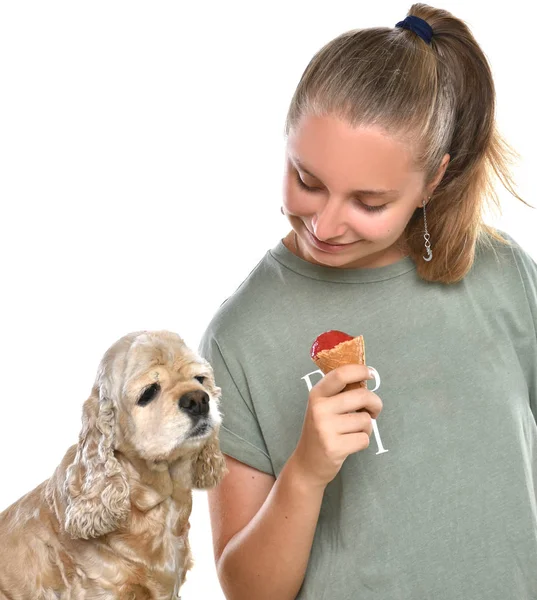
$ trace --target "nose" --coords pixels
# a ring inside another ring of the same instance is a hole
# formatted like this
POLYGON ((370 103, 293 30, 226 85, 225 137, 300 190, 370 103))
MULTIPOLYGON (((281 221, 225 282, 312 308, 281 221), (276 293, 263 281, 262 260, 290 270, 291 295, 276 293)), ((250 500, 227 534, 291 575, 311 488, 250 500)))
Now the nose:
POLYGON ((209 411, 209 396, 204 390, 196 390, 194 391, 188 392, 179 399, 179 407, 192 416, 199 417, 207 415, 209 411))
POLYGON ((339 237, 345 233, 344 212, 344 205, 336 199, 330 198, 316 215, 312 222, 313 232, 318 239, 325 241, 339 237))

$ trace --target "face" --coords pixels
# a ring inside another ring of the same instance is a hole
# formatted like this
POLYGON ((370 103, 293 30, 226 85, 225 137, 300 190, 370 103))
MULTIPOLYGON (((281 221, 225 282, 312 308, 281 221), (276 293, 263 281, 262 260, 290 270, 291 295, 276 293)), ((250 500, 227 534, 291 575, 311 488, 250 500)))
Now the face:
POLYGON ((123 388, 119 401, 117 436, 119 449, 149 461, 162 461, 171 462, 192 450, 199 449, 206 443, 221 421, 218 406, 220 391, 215 385, 212 370, 209 364, 180 342, 169 340, 164 352, 157 351, 149 345, 134 348, 129 355, 126 371, 132 373, 123 388))
POLYGON ((288 138, 284 184, 284 210, 298 238, 298 255, 312 263, 339 268, 370 268, 388 265, 402 258, 405 254, 397 245, 411 216, 428 196, 424 173, 413 169, 411 153, 404 145, 378 128, 354 128, 333 116, 315 117, 304 117, 288 138))

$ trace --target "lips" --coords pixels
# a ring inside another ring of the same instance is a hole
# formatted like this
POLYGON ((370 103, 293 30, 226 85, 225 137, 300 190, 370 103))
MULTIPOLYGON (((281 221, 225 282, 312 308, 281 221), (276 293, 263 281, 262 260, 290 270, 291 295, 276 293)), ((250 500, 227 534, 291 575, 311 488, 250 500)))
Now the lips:
POLYGON ((312 245, 321 250, 331 252, 339 252, 353 245, 362 241, 362 240, 345 244, 331 244, 320 240, 312 233, 306 228, 307 233, 309 238, 312 245))
POLYGON ((190 433, 190 437, 199 437, 207 434, 211 428, 208 422, 204 421, 196 426, 190 433))

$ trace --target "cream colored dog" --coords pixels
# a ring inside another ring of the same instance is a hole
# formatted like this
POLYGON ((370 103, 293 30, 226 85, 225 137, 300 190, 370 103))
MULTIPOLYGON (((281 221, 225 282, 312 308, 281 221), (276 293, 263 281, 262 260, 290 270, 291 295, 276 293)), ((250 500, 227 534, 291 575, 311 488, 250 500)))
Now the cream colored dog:
POLYGON ((217 436, 221 420, 218 410, 220 390, 215 384, 210 365, 187 347, 177 334, 162 331, 132 333, 122 338, 108 350, 101 361, 91 395, 83 406, 82 428, 77 445, 71 447, 51 477, 0 514, 0 600, 168 600, 177 598, 186 573, 192 565, 188 540, 189 519, 192 505, 192 488, 211 488, 219 482, 225 471, 224 459, 219 448, 217 436))

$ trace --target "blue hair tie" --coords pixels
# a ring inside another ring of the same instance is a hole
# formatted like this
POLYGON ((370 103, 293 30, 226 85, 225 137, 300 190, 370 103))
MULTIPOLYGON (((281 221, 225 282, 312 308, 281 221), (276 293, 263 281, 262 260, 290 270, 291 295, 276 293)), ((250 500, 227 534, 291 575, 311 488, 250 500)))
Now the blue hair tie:
POLYGON ((394 27, 400 27, 412 31, 425 41, 429 45, 433 36, 433 30, 431 26, 424 20, 418 17, 414 16, 407 16, 404 20, 397 23, 394 27))

